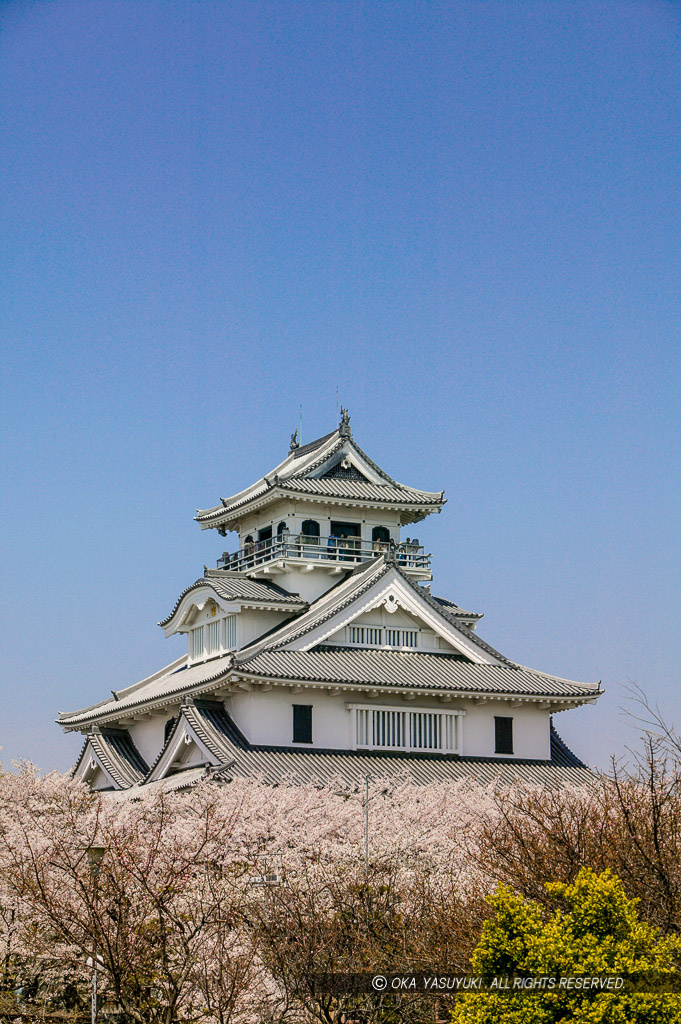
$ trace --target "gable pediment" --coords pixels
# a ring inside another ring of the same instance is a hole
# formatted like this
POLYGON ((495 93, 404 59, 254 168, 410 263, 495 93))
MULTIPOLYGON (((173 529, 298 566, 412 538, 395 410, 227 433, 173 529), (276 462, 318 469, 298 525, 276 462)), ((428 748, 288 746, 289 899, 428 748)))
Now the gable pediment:
POLYGON ((321 475, 321 479, 335 479, 348 480, 356 482, 370 482, 366 476, 354 465, 347 458, 334 465, 321 475))
POLYGON ((339 450, 331 451, 326 459, 318 464, 310 467, 307 471, 300 475, 308 479, 335 479, 377 484, 385 484, 393 481, 358 450, 350 440, 346 440, 339 450))
POLYGON ((222 763, 221 758, 208 748, 202 737, 198 734, 184 707, 183 707, 163 749, 145 781, 149 782, 161 780, 179 771, 207 765, 216 766, 222 763))
POLYGON ((310 650, 320 644, 334 644, 360 646, 388 646, 455 654, 477 664, 504 664, 502 660, 473 639, 449 620, 393 567, 367 589, 323 622, 285 645, 285 649, 310 650), (366 632, 373 627, 382 630, 380 637, 366 632))
POLYGON ((73 778, 77 781, 88 785, 92 791, 119 790, 123 787, 113 776, 104 763, 98 752, 95 748, 92 739, 88 739, 80 758, 73 771, 73 778))

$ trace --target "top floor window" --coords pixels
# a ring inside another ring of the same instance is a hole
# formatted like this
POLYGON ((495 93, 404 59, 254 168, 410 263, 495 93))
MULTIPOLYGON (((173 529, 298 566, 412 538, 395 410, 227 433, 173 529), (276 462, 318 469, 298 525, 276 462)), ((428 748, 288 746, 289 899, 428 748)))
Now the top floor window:
POLYGON ((301 528, 301 541, 310 544, 318 544, 320 535, 320 526, 318 522, 310 519, 303 521, 301 528))
POLYGON ((384 526, 377 526, 372 529, 372 542, 376 548, 379 545, 388 545, 390 541, 390 531, 384 526))

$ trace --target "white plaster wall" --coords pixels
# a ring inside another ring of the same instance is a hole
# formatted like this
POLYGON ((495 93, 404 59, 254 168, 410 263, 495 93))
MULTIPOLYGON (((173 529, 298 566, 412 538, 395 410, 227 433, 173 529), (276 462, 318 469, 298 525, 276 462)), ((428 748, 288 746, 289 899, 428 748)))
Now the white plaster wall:
POLYGON ((313 746, 347 750, 352 746, 351 725, 351 713, 344 708, 347 697, 332 697, 326 693, 306 689, 296 694, 286 690, 276 688, 267 693, 254 692, 232 695, 227 706, 236 723, 252 743, 272 745, 286 745, 295 748, 305 745, 292 743, 293 704, 312 705, 312 728, 313 746))
POLYGON ((264 633, 283 623, 286 619, 290 618, 291 613, 268 611, 257 609, 242 609, 237 618, 237 650, 242 649, 264 633))
POLYGON ((134 723, 127 728, 136 746, 149 765, 155 760, 164 743, 164 732, 166 722, 177 714, 178 708, 168 708, 165 716, 153 716, 146 720, 134 723))
POLYGON ((523 758, 548 759, 550 755, 550 719, 549 712, 540 710, 537 706, 529 703, 513 708, 507 701, 491 701, 487 704, 477 705, 470 701, 465 704, 467 713, 464 721, 462 754, 474 756, 495 756, 495 716, 513 717, 513 758, 523 758))
POLYGON ((227 706, 236 723, 250 741, 257 744, 299 746, 292 743, 292 707, 293 703, 313 705, 312 724, 313 746, 334 749, 351 749, 353 740, 351 714, 345 706, 347 702, 394 706, 404 704, 405 711, 431 707, 440 710, 466 710, 462 723, 463 754, 475 756, 494 756, 494 715, 514 717, 514 758, 549 759, 550 752, 549 714, 529 704, 518 708, 511 708, 508 702, 496 701, 476 706, 472 701, 458 700, 446 705, 434 698, 424 698, 402 703, 400 696, 390 695, 380 699, 368 700, 361 692, 351 693, 346 691, 337 697, 310 687, 296 694, 287 689, 276 687, 265 693, 255 691, 231 696, 227 706))

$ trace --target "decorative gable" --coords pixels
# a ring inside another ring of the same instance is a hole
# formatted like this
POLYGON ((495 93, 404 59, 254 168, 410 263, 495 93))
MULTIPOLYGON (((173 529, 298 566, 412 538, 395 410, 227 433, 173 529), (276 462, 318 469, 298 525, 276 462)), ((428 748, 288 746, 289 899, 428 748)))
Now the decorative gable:
POLYGON ((382 603, 372 609, 360 613, 346 625, 325 640, 325 645, 347 647, 372 648, 449 654, 464 657, 451 643, 420 616, 401 607, 394 594, 390 594, 382 603))
POLYGON ((211 751, 200 736, 183 708, 161 754, 149 774, 147 781, 157 781, 175 773, 190 768, 211 765, 215 766, 221 763, 221 758, 211 751))
POLYGON ((292 631, 291 640, 282 642, 281 647, 308 651, 320 644, 333 644, 418 650, 456 654, 473 663, 499 665, 509 663, 468 630, 444 616, 440 607, 430 596, 408 581, 395 566, 377 559, 375 567, 367 572, 367 585, 358 587, 342 601, 343 585, 336 590, 338 602, 335 608, 331 606, 321 620, 314 621, 315 607, 290 627, 293 631, 307 619, 306 628, 300 629, 297 637, 292 631))
POLYGON ((348 459, 344 459, 322 474, 321 479, 340 479, 354 481, 369 482, 367 477, 362 473, 348 459))

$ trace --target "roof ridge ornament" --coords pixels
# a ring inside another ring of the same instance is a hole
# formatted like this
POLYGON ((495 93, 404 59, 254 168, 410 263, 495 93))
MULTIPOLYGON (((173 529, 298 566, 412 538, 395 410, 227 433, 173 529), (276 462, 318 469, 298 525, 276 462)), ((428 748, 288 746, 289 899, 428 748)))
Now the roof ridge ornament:
POLYGON ((350 417, 347 408, 341 406, 341 417, 339 425, 339 435, 343 437, 352 436, 352 432, 350 426, 350 417))
POLYGON ((298 430, 297 428, 291 436, 289 452, 291 453, 299 448, 300 444, 298 438, 298 430))

